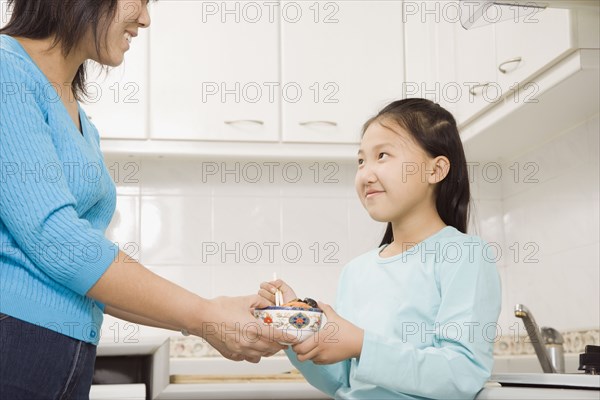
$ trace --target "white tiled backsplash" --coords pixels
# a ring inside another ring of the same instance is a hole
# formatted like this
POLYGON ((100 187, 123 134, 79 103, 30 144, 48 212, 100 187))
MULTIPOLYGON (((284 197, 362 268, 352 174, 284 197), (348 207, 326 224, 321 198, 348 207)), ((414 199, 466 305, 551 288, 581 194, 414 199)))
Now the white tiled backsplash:
MULTIPOLYGON (((354 191, 355 162, 272 160, 215 160, 168 158, 124 158, 106 157, 106 163, 117 184, 118 197, 116 214, 107 232, 108 237, 154 272, 202 296, 241 295, 256 293, 261 282, 272 278, 273 272, 293 285, 298 295, 334 303, 337 279, 342 268, 351 258, 377 246, 383 234, 384 225, 371 220, 363 209, 354 191)), ((107 316, 103 333, 113 335, 109 329, 116 321, 107 316)), ((140 335, 168 332, 140 327, 140 335)))
MULTIPOLYGON (((118 186, 117 210, 107 235, 151 270, 204 297, 255 293, 261 281, 271 279, 273 272, 293 285, 300 297, 312 297, 333 304, 339 272, 350 259, 378 245, 385 226, 371 220, 354 193, 355 162, 245 160, 212 160, 169 158, 107 158, 106 162, 118 186)), ((518 321, 511 312, 515 303, 524 303, 533 312, 538 323, 562 330, 596 328, 600 325, 599 228, 599 167, 598 120, 596 116, 551 141, 512 160, 499 163, 471 162, 473 205, 471 231, 500 248, 497 262, 503 285, 503 309, 499 320, 503 335, 514 334, 518 321)), ((142 328, 137 334, 169 334, 165 331, 142 328)), ((107 317, 105 327, 116 322, 107 317)))
POLYGON ((502 253, 497 263, 503 284, 503 307, 499 322, 503 335, 512 337, 517 329, 523 333, 524 327, 520 320, 514 317, 514 304, 522 303, 530 309, 539 325, 552 327, 561 331, 600 328, 599 192, 599 119, 596 115, 550 141, 500 164, 486 163, 471 168, 475 171, 473 188, 477 217, 474 222, 479 224, 479 232, 487 241, 501 243, 502 253))

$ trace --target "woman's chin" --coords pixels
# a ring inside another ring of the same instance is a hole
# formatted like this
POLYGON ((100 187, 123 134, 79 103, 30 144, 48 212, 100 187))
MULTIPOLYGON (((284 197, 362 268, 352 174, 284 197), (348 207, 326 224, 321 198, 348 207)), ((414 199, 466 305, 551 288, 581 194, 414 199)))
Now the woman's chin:
POLYGON ((94 60, 96 61, 100 64, 110 67, 117 67, 121 65, 123 63, 124 59, 124 53, 119 53, 121 54, 116 54, 106 57, 104 57, 99 60, 94 60))
POLYGON ((105 65, 109 66, 110 67, 117 67, 121 65, 123 63, 124 59, 124 55, 119 56, 121 57, 116 57, 111 59, 109 63, 108 61, 105 65))

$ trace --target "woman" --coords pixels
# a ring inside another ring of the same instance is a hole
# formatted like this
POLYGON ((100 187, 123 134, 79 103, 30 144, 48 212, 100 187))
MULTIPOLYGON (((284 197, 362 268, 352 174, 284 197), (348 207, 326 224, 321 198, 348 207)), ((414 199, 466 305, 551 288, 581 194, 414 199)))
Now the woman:
POLYGON ((104 163, 99 147, 99 135, 78 104, 85 94, 85 61, 91 59, 107 66, 119 66, 138 31, 151 25, 146 0, 10 0, 12 19, 0 32, 0 81, 2 92, 0 103, 0 341, 0 392, 3 398, 88 398, 103 312, 137 323, 188 332, 203 337, 227 358, 255 362, 282 349, 273 336, 261 335, 250 310, 265 301, 257 296, 204 299, 154 274, 129 258, 103 235, 115 209, 116 190, 104 163))

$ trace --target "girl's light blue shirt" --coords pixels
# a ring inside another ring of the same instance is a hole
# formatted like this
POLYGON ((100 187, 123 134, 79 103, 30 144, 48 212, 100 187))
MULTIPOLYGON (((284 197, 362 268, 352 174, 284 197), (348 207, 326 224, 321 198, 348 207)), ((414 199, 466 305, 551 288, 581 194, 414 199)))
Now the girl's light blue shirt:
MULTIPOLYGON (((473 399, 490 376, 493 362, 493 344, 499 334, 497 323, 501 305, 501 292, 499 276, 495 264, 498 249, 476 237, 463 234, 451 226, 445 228, 401 254, 385 259, 379 255, 381 248, 369 252, 353 260, 344 268, 339 281, 336 305, 336 312, 365 331, 361 357, 325 366, 318 366, 309 361, 300 363, 291 349, 286 351, 290 359, 312 385, 333 397, 344 399, 420 399, 424 398, 447 399, 473 399)), ((330 329, 320 331, 334 341, 335 335, 330 329)))

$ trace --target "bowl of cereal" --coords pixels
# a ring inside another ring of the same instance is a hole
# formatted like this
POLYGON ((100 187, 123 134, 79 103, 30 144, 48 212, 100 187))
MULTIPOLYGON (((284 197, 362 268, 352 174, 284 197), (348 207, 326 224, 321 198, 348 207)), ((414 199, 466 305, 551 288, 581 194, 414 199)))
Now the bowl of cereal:
POLYGON ((295 299, 279 306, 270 306, 263 308, 254 309, 254 316, 261 324, 274 327, 284 335, 285 342, 279 342, 282 344, 292 344, 301 342, 307 339, 320 329, 322 323, 323 313, 318 307, 316 302, 309 298, 303 300, 295 299))

